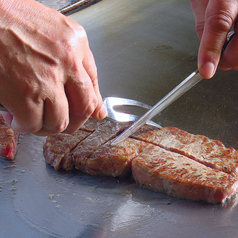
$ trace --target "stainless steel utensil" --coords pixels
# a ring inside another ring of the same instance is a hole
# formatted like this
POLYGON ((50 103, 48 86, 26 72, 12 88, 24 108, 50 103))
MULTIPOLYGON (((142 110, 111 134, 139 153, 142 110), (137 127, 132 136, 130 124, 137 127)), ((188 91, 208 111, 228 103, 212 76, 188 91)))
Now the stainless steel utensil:
POLYGON ((202 78, 198 71, 199 70, 196 70, 184 80, 176 87, 169 93, 156 104, 138 120, 126 130, 115 139, 113 140, 111 144, 115 145, 121 142, 131 135, 135 132, 143 125, 149 120, 159 113, 173 102, 190 89, 195 85, 202 80, 202 78))
MULTIPOLYGON (((104 98, 103 102, 106 108, 107 112, 107 117, 109 120, 113 120, 119 122, 126 122, 135 121, 139 119, 139 117, 140 116, 129 113, 117 111, 115 108, 117 106, 126 106, 139 107, 145 109, 151 109, 152 107, 144 103, 135 100, 117 97, 107 97, 105 98, 104 98)), ((146 122, 146 124, 151 125, 158 128, 160 128, 162 127, 158 124, 150 120, 146 122)))
MULTIPOLYGON (((107 119, 112 120, 119 122, 132 122, 138 120, 140 117, 137 115, 132 114, 123 112, 116 111, 115 107, 118 106, 128 106, 139 107, 145 109, 151 109, 152 107, 146 104, 135 100, 117 97, 107 97, 105 98, 104 98, 103 102, 106 108, 107 112, 107 119)), ((147 124, 158 128, 160 128, 162 127, 158 124, 152 121, 149 121, 145 123, 147 124)), ((7 111, 7 110, 4 106, 0 104, 0 111, 7 111)))
MULTIPOLYGON (((136 121, 126 130, 110 143, 113 145, 118 144, 124 140, 135 132, 144 124, 149 120, 159 113, 177 99, 194 86, 203 79, 198 70, 196 70, 191 74, 176 87, 169 93, 156 104, 138 120, 136 121)), ((230 32, 227 37, 226 41, 223 47, 221 54, 222 55, 228 44, 234 36, 234 32, 230 32)))

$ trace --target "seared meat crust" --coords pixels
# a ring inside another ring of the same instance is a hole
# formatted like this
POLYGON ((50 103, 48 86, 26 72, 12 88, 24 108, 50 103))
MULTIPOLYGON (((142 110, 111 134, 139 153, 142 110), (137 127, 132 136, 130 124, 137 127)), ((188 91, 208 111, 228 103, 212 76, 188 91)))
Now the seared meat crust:
POLYGON ((192 200, 205 200, 212 203, 224 202, 228 198, 236 193, 238 183, 236 178, 226 173, 213 169, 202 164, 183 155, 177 153, 171 152, 157 146, 151 145, 147 149, 142 152, 139 156, 132 161, 132 171, 134 179, 141 185, 158 192, 165 192, 170 195, 182 198, 188 198, 192 200))
POLYGON ((204 136, 200 135, 194 135, 187 132, 174 127, 164 127, 159 130, 152 128, 143 128, 134 135, 133 134, 133 138, 142 140, 153 144, 174 152, 184 155, 205 165, 214 169, 218 169, 219 170, 237 177, 238 160, 238 153, 235 149, 231 148, 226 148, 220 141, 216 140, 212 140, 204 136))
POLYGON ((124 176, 131 172, 136 182, 142 186, 160 192, 165 192, 173 196, 194 200, 204 200, 208 202, 215 203, 223 202, 235 194, 238 186, 237 179, 238 157, 238 152, 232 148, 226 148, 221 142, 210 139, 204 136, 191 134, 173 127, 165 127, 161 129, 157 129, 147 126, 143 127, 130 138, 115 146, 110 145, 111 140, 128 127, 128 124, 121 124, 109 121, 97 122, 91 118, 79 131, 72 135, 59 134, 54 136, 48 137, 44 146, 44 154, 47 162, 53 166, 56 170, 60 169, 71 170, 75 168, 86 172, 93 175, 103 175, 116 177, 120 176, 124 176))
POLYGON ((8 159, 14 159, 17 149, 18 138, 19 134, 13 131, 5 121, 0 113, 0 157, 2 157, 8 159))

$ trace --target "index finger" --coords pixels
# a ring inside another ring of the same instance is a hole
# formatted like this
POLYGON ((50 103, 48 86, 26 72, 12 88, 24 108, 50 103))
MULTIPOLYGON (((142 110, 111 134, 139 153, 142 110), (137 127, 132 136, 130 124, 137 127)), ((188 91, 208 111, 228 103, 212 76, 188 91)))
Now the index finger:
POLYGON ((97 69, 93 54, 92 53, 90 49, 85 56, 83 61, 83 65, 91 80, 94 90, 98 100, 98 104, 95 110, 92 115, 95 118, 100 120, 106 117, 106 111, 103 105, 102 100, 102 99, 99 88, 97 72, 97 69))
POLYGON ((210 0, 206 9, 205 24, 200 46, 198 56, 198 67, 201 75, 205 78, 211 78, 214 74, 217 68, 220 59, 222 48, 226 40, 228 32, 230 31, 237 16, 238 12, 238 4, 236 0, 210 0))

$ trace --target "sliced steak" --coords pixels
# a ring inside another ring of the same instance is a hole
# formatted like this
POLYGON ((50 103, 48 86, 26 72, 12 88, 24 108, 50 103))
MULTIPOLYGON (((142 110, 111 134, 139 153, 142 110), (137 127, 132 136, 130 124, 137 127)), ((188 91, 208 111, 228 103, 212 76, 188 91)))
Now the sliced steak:
POLYGON ((84 125, 80 128, 80 130, 84 130, 89 132, 93 132, 94 131, 101 125, 107 122, 107 120, 99 120, 101 121, 91 118, 90 119, 86 121, 84 125))
POLYGON ((117 177, 127 176, 126 175, 131 172, 131 164, 133 159, 135 158, 144 150, 149 146, 149 144, 141 141, 135 140, 128 138, 128 139, 119 144, 120 145, 112 146, 110 145, 111 141, 103 145, 96 150, 91 156, 87 158, 84 169, 88 173, 94 175, 101 175, 117 177))
POLYGON ((9 159, 14 159, 15 155, 16 155, 17 149, 18 138, 19 134, 13 131, 5 121, 1 114, 0 115, 0 157, 1 157, 9 159))
POLYGON ((48 137, 45 147, 45 153, 46 161, 52 165, 57 169, 61 168, 66 170, 75 168, 86 172, 93 175, 122 176, 132 171, 133 176, 138 183, 145 187, 158 191, 167 193, 173 196, 195 200, 203 200, 214 203, 223 202, 228 198, 235 194, 237 190, 237 167, 238 153, 234 149, 225 147, 221 142, 210 139, 204 136, 191 134, 173 127, 168 127, 160 129, 155 129, 146 125, 130 138, 115 146, 111 146, 110 141, 119 133, 129 126, 125 124, 120 124, 104 120, 99 126, 93 122, 88 122, 89 127, 85 124, 84 128, 71 136, 59 135, 55 137, 48 137), (89 133, 86 137, 82 133, 89 133))
POLYGON ((65 155, 66 155, 78 144, 84 139, 91 134, 90 132, 82 131, 78 131, 78 132, 71 135, 62 133, 47 137, 43 150, 44 150, 44 155, 47 163, 51 164, 56 170, 62 169, 67 170, 72 170, 74 167, 74 162, 73 164, 72 158, 65 159, 65 155))
POLYGON ((226 148, 220 141, 216 140, 212 140, 204 136, 200 135, 194 135, 187 132, 174 127, 165 127, 158 130, 150 127, 146 127, 137 132, 133 137, 164 148, 168 150, 176 152, 186 156, 203 164, 209 167, 219 170, 237 177, 238 175, 238 153, 235 149, 231 148, 226 148))
POLYGON ((171 152, 157 146, 151 145, 147 149, 142 152, 139 156, 132 161, 132 171, 134 179, 142 186, 158 192, 165 192, 173 196, 194 200, 204 200, 213 203, 219 203, 223 202, 228 198, 229 198, 236 193, 238 184, 236 178, 226 173, 213 169, 177 153, 171 152))
POLYGON ((70 153, 71 153, 74 148, 82 141, 87 137, 93 133, 99 126, 107 122, 106 120, 100 121, 90 118, 82 127, 81 129, 71 135, 69 134, 60 133, 55 135, 49 136, 46 139, 43 150, 44 150, 44 155, 47 163, 51 164, 56 170, 62 169, 67 171, 72 170, 75 168, 75 163, 74 165, 73 159, 70 153))
POLYGON ((119 133, 129 126, 125 124, 122 125, 118 123, 110 121, 106 121, 108 122, 102 124, 89 136, 75 147, 70 153, 66 155, 66 160, 69 157, 73 158, 73 161, 76 169, 83 170, 87 169, 86 168, 87 159, 101 146, 113 138, 119 133))

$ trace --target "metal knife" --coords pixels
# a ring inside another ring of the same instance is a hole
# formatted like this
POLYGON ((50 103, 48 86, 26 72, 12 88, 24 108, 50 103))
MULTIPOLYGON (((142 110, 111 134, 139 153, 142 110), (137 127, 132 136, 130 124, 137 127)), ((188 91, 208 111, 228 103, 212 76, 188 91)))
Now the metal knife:
MULTIPOLYGON (((139 119, 135 122, 126 130, 117 137, 111 142, 111 145, 115 145, 123 141, 138 130, 144 124, 155 116, 177 99, 190 89, 203 79, 198 70, 196 70, 191 74, 176 87, 163 98, 148 111, 139 119)), ((228 44, 234 35, 234 31, 232 33, 228 35, 227 39, 223 47, 222 52, 223 53, 228 44)))
POLYGON ((111 145, 115 145, 123 141, 127 138, 134 133, 143 125, 149 120, 151 119, 159 113, 177 99, 203 79, 201 75, 199 74, 198 70, 196 70, 184 80, 176 87, 163 98, 148 111, 138 120, 135 122, 126 130, 115 139, 111 142, 111 145))

